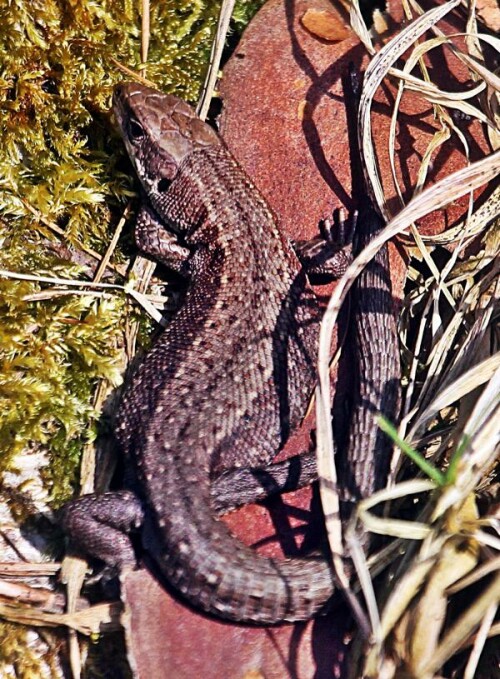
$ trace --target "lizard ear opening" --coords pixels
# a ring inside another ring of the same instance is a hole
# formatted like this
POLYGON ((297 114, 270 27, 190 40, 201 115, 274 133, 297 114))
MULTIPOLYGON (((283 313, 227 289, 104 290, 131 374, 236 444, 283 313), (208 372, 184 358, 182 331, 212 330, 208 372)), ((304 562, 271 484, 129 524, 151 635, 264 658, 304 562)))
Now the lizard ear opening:
POLYGON ((157 191, 161 193, 167 191, 172 181, 166 178, 163 178, 158 181, 157 186, 157 191))

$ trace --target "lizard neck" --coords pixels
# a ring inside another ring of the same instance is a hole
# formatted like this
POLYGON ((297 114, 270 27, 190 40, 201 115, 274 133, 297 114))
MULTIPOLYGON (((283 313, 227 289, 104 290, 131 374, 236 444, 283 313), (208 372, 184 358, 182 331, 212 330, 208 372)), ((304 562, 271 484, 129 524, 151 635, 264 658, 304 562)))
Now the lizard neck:
POLYGON ((254 249, 266 248, 268 242, 274 241, 290 253, 289 245, 279 232, 275 217, 254 185, 242 171, 237 162, 224 147, 211 147, 204 149, 196 150, 187 156, 181 164, 175 177, 164 192, 159 191, 149 196, 157 212, 172 228, 180 233, 189 244, 229 244, 249 235, 252 242, 259 246, 254 249))

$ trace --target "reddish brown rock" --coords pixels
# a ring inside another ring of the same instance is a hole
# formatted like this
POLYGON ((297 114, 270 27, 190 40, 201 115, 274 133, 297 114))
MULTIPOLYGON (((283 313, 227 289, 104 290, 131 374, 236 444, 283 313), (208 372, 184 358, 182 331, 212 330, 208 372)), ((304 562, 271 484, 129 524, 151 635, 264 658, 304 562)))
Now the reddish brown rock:
MULTIPOLYGON (((350 156, 342 80, 350 62, 363 69, 368 63, 365 50, 354 35, 339 43, 332 44, 317 38, 302 26, 300 19, 309 9, 328 10, 331 6, 328 0, 298 1, 273 0, 265 5, 247 29, 234 55, 225 68, 220 88, 223 104, 220 126, 223 136, 234 154, 256 183, 278 216, 285 232, 292 238, 305 238, 316 234, 318 221, 331 214, 332 208, 352 209, 350 156)), ((405 201, 411 197, 424 152, 440 126, 430 105, 417 95, 407 92, 401 103, 396 142, 396 168, 405 201)), ((400 208, 391 177, 387 148, 395 91, 391 83, 385 81, 376 96, 372 116, 372 125, 382 181, 391 210, 395 215, 400 208)), ((431 52, 427 60, 433 82, 449 91, 461 91, 470 78, 463 64, 448 50, 439 49, 431 52)), ((435 181, 465 166, 466 160, 456 134, 434 156, 430 178, 435 181)), ((464 214, 467 208, 467 197, 443 211, 427 216, 418 224, 422 234, 439 233, 464 214)), ((475 121, 458 123, 471 145, 471 161, 484 155, 487 147, 480 124, 475 121)), ((395 297, 401 298, 405 267, 391 244, 391 263, 395 297)), ((464 30, 463 16, 456 11, 439 24, 441 30, 452 34, 464 30)), ((402 10, 395 3, 396 14, 402 10)))
POLYGON ((130 612, 125 621, 129 661, 137 677, 144 679, 192 679, 197 676, 206 679, 243 679, 247 677, 264 677, 268 679, 280 679, 306 677, 333 677, 332 668, 342 671, 337 658, 343 659, 345 646, 331 635, 332 619, 324 618, 311 622, 265 629, 226 624, 206 617, 189 610, 182 604, 169 597, 147 571, 128 572, 122 579, 123 595, 130 612))
MULTIPOLYGON (((336 44, 324 42, 305 30, 299 21, 306 9, 328 10, 331 4, 325 0, 270 0, 254 19, 225 69, 220 89, 224 105, 220 123, 228 145, 268 200, 289 238, 306 238, 316 234, 318 221, 340 206, 351 210, 351 171, 342 79, 350 62, 366 66, 365 50, 354 36, 336 44)), ((268 629, 231 625, 210 619, 177 602, 144 571, 125 575, 123 584, 128 644, 136 675, 144 679, 153 677, 238 679, 246 677, 321 679, 343 676, 341 664, 346 651, 341 641, 348 618, 345 611, 312 622, 268 629)), ((291 554, 300 547, 308 517, 310 494, 309 490, 273 502, 271 514, 261 507, 249 507, 232 514, 226 519, 235 533, 249 544, 257 544, 262 552, 274 556, 284 547, 291 554)), ((404 97, 397 139, 397 168, 408 199, 423 152, 437 127, 431 107, 414 96, 404 97)), ((397 205, 383 148, 387 141, 394 90, 385 83, 374 106, 373 123, 385 187, 394 211, 397 205)), ((434 162, 434 178, 439 178, 465 165, 464 157, 451 141, 442 147, 434 162)), ((446 58, 431 55, 432 80, 445 84, 447 89, 457 89, 466 76, 462 67, 451 77, 446 58)), ((464 211, 465 202, 422 222, 421 229, 428 233, 440 230, 464 211)), ((391 255, 396 296, 400 298, 405 268, 393 245, 391 255)), ((287 448, 287 452, 305 449, 310 441, 306 427, 287 448)), ((473 159, 485 148, 478 125, 471 126, 475 140, 472 146, 473 159)), ((448 30, 464 30, 456 25, 448 30)))

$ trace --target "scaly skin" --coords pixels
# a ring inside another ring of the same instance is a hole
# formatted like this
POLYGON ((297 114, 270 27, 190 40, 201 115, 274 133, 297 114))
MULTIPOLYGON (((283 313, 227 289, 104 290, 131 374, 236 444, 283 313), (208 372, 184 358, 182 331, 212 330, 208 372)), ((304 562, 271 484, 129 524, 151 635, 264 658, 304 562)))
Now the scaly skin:
MULTIPOLYGON (((265 624, 308 619, 320 611, 334 593, 333 579, 327 558, 273 560, 261 556, 237 541, 213 514, 210 505, 211 481, 225 471, 268 464, 301 420, 316 378, 315 366, 320 315, 317 302, 296 256, 280 233, 274 217, 262 197, 213 130, 200 121, 184 102, 137 84, 122 84, 115 89, 114 108, 127 148, 149 202, 139 215, 136 236, 139 247, 191 279, 183 306, 137 370, 125 392, 117 415, 116 436, 135 475, 140 502, 123 492, 119 499, 131 500, 131 516, 115 511, 116 494, 77 500, 83 513, 107 514, 115 527, 145 522, 143 542, 167 580, 193 605, 225 619, 265 624)), ((105 546, 107 560, 122 563, 133 560, 130 548, 121 542, 114 558, 108 544, 118 542, 117 535, 104 539, 94 528, 78 531, 71 508, 64 521, 70 532, 80 532, 90 552, 101 556, 105 546)), ((344 251, 333 253, 331 270, 341 274, 347 262, 344 251)))

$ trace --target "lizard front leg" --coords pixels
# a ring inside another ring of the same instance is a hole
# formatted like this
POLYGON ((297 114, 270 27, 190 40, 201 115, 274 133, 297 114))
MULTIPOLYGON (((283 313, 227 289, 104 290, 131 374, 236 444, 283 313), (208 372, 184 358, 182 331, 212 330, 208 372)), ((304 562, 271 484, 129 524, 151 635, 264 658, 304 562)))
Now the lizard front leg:
POLYGON ((190 250, 181 243, 177 234, 167 229, 164 222, 148 203, 142 203, 137 216, 135 228, 135 238, 138 248, 144 253, 150 256, 156 261, 162 263, 170 269, 185 277, 189 277, 189 259, 191 254, 190 250))

